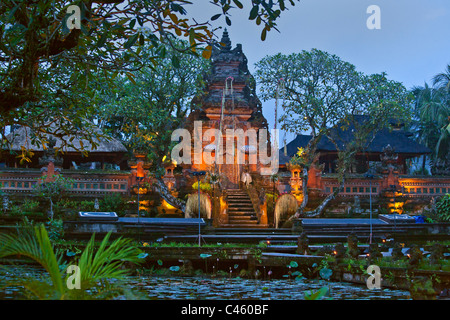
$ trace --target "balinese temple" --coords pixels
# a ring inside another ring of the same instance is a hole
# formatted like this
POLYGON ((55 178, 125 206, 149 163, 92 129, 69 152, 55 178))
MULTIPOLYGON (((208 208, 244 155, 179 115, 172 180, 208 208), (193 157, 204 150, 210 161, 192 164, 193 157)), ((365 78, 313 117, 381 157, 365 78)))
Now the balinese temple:
MULTIPOLYGON (((129 153, 118 140, 99 141, 98 149, 91 149, 87 158, 73 149, 66 149, 64 154, 55 154, 53 147, 58 147, 61 141, 53 141, 49 151, 34 147, 34 156, 29 164, 19 164, 17 158, 8 149, 2 152, 0 171, 0 190, 12 197, 32 196, 33 186, 39 177, 61 174, 75 181, 67 194, 75 198, 92 199, 119 193, 130 204, 129 211, 136 215, 136 202, 147 217, 195 217, 196 195, 194 172, 204 171, 206 175, 201 177, 203 183, 211 186, 202 191, 202 216, 212 220, 215 227, 241 227, 264 228, 281 226, 280 221, 295 212, 303 197, 301 168, 290 164, 290 160, 312 137, 308 135, 300 135, 279 150, 279 169, 276 176, 261 175, 262 164, 258 156, 256 162, 250 161, 253 154, 257 151, 246 133, 269 128, 262 112, 262 105, 256 94, 256 83, 249 71, 248 63, 241 44, 233 46, 226 29, 219 44, 214 47, 211 57, 211 71, 205 75, 206 88, 192 100, 192 110, 185 123, 194 141, 195 137, 194 129, 199 123, 203 134, 210 129, 218 129, 222 134, 223 163, 207 164, 202 157, 201 163, 184 164, 168 161, 163 179, 172 196, 186 202, 186 211, 182 212, 160 197, 158 191, 151 188, 155 185, 145 155, 136 155, 132 158, 127 157, 129 153), (239 137, 227 135, 227 129, 242 130, 239 137), (245 141, 238 147, 238 139, 243 137, 245 141), (223 150, 226 145, 232 145, 231 149, 223 150), (231 163, 225 160, 227 156, 231 156, 231 163), (238 163, 238 157, 243 157, 243 161, 238 163)), ((417 143, 401 124, 392 122, 391 127, 378 132, 369 145, 357 155, 356 160, 345 180, 344 188, 327 208, 325 217, 346 217, 349 208, 356 208, 357 212, 368 215, 369 199, 373 200, 374 212, 417 213, 434 198, 450 192, 450 175, 417 176, 409 172, 411 159, 430 153, 429 149, 417 143)), ((330 141, 324 138, 318 144, 319 160, 308 172, 308 205, 305 211, 312 210, 327 196, 340 187, 336 171, 337 150, 330 141)), ((213 139, 201 137, 200 148, 192 148, 191 160, 197 158, 206 150, 216 161, 221 153, 214 154, 220 144, 213 139)), ((344 144, 352 139, 355 123, 365 121, 365 116, 356 116, 346 129, 336 128, 334 132, 340 143, 344 144)), ((13 151, 20 152, 21 146, 29 143, 25 138, 30 135, 26 128, 18 128, 14 133, 17 137, 13 144, 13 151)), ((263 138, 258 134, 257 140, 270 145, 270 136, 263 138)))

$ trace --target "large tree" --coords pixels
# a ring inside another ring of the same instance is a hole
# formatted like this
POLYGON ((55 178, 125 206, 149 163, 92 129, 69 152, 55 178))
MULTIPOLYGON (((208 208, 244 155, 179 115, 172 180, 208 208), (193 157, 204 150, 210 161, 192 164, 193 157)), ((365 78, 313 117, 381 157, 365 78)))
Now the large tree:
MULTIPOLYGON (((199 45, 205 44, 210 52, 211 43, 214 39, 214 31, 208 21, 197 22, 194 17, 187 17, 188 5, 192 2, 184 0, 162 0, 158 1, 144 0, 81 0, 75 1, 63 0, 26 1, 4 0, 0 3, 0 75, 1 79, 0 96, 0 111, 4 112, 17 108, 27 102, 41 100, 42 86, 50 80, 47 76, 49 71, 62 60, 69 60, 73 63, 80 63, 87 67, 93 66, 109 70, 125 69, 130 61, 137 61, 138 49, 130 49, 138 43, 150 42, 155 48, 167 44, 172 45, 176 36, 189 38, 189 47, 176 49, 181 51, 194 50, 199 45), (67 8, 72 5, 79 6, 81 15, 80 28, 68 28, 67 20, 71 15, 67 8), (125 51, 128 55, 121 55, 125 51)), ((249 19, 255 19, 257 24, 263 24, 263 34, 276 26, 276 21, 282 11, 287 9, 285 2, 294 5, 294 0, 287 1, 281 0, 276 1, 252 0, 249 19)), ((226 24, 231 24, 230 9, 236 6, 242 9, 243 5, 237 0, 213 0, 208 5, 217 5, 220 12, 210 18, 214 21, 224 14, 226 24)))
MULTIPOLYGON (((97 85, 102 81, 107 81, 118 73, 131 78, 133 72, 143 67, 141 51, 144 44, 152 46, 157 53, 152 62, 157 68, 158 58, 166 58, 167 46, 183 53, 197 53, 199 47, 206 49, 201 51, 205 58, 209 57, 213 43, 216 42, 215 30, 209 22, 221 18, 230 26, 233 7, 249 11, 249 18, 262 27, 261 36, 263 40, 268 30, 276 29, 276 23, 282 12, 299 0, 253 0, 245 8, 239 0, 211 0, 206 5, 218 8, 209 21, 197 21, 194 15, 187 16, 191 1, 183 0, 55 0, 29 1, 1 0, 0 5, 0 107, 1 147, 6 149, 11 142, 5 139, 10 127, 25 125, 31 128, 33 133, 32 139, 35 144, 48 145, 47 134, 51 133, 63 139, 64 144, 71 145, 70 135, 86 139, 95 147, 98 134, 88 120, 96 111, 97 85), (68 23, 73 12, 67 9, 74 4, 80 8, 80 28, 72 28, 68 23), (176 46, 177 38, 189 39, 185 47, 176 46)), ((21 156, 25 160, 29 158, 29 146, 25 146, 21 156)))
MULTIPOLYGON (((418 140, 430 148, 433 152, 430 157, 434 165, 440 162, 445 166, 449 166, 450 156, 450 65, 448 65, 445 72, 437 74, 433 79, 433 87, 426 83, 422 86, 413 87, 412 91, 415 97, 415 118, 414 127, 418 140)), ((422 166, 422 171, 424 172, 426 156, 424 155, 422 166)))
POLYGON ((326 206, 343 188, 348 170, 357 153, 369 144, 377 131, 387 126, 391 118, 401 118, 407 116, 410 96, 404 86, 397 82, 388 80, 384 74, 365 75, 356 71, 356 67, 336 56, 316 49, 288 55, 279 54, 266 57, 256 64, 257 68, 256 77, 261 86, 262 98, 266 100, 277 98, 277 87, 281 80, 284 84, 284 91, 282 97, 284 101, 284 110, 283 115, 279 120, 282 125, 282 129, 295 133, 309 131, 312 137, 304 150, 292 160, 303 167, 302 181, 303 185, 303 200, 298 213, 302 213, 308 202, 308 195, 307 186, 309 169, 318 161, 317 146, 321 139, 329 139, 335 146, 338 153, 337 171, 340 187, 327 197, 311 215, 318 215, 322 213, 326 206), (334 129, 338 126, 343 130, 351 123, 355 126, 354 138, 344 144, 334 129), (370 121, 359 124, 352 120, 353 115, 369 115, 370 121))
MULTIPOLYGON (((183 210, 185 205, 170 194, 161 178, 164 172, 163 164, 171 159, 170 153, 174 145, 171 139, 172 132, 176 129, 183 127, 187 114, 197 106, 191 104, 191 100, 198 92, 204 88, 203 75, 209 68, 209 62, 205 59, 192 54, 183 55, 170 47, 166 47, 170 54, 167 58, 159 59, 157 68, 152 67, 150 60, 155 56, 155 50, 147 47, 143 49, 143 61, 147 61, 148 66, 133 74, 132 78, 118 76, 114 80, 114 87, 106 90, 102 96, 103 101, 99 104, 97 123, 104 131, 121 140, 132 152, 145 153, 152 166, 151 170, 156 178, 156 186, 163 198, 170 203, 183 210)), ((180 42, 174 45, 182 46, 180 42)))

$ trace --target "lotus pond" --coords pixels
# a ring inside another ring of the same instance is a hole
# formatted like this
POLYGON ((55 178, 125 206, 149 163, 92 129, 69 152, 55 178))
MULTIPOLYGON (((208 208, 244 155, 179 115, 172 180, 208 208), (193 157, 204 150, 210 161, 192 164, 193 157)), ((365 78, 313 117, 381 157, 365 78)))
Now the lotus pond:
MULTIPOLYGON (((247 300, 245 299, 257 300, 261 299, 268 300, 304 300, 306 294, 317 291, 325 286, 330 289, 325 299, 342 300, 398 300, 411 299, 408 291, 386 289, 376 290, 370 290, 362 285, 306 279, 289 280, 285 279, 261 280, 234 278, 216 278, 196 276, 188 277, 142 275, 144 276, 130 276, 120 281, 120 285, 129 288, 133 295, 120 296, 116 299, 143 299, 212 300, 217 299, 221 300, 232 299, 247 300)), ((21 287, 10 285, 4 286, 8 283, 14 283, 14 278, 18 276, 26 276, 39 277, 44 274, 32 267, 20 267, 20 270, 0 271, 0 299, 27 299, 21 287)))

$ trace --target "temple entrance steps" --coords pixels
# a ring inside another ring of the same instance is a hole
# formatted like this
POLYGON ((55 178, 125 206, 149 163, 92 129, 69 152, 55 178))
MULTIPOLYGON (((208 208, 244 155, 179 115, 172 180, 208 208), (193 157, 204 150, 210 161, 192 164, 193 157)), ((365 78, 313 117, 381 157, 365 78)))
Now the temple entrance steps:
POLYGON ((223 228, 265 228, 268 226, 259 225, 258 222, 255 210, 254 210, 252 202, 248 194, 244 191, 240 189, 227 189, 228 216, 228 223, 221 226, 223 228))

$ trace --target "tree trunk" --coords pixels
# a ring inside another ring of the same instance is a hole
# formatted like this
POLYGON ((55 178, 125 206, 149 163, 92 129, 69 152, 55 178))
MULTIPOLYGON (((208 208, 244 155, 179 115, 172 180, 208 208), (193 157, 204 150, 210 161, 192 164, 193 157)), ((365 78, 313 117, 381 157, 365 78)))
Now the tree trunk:
POLYGON ((422 175, 425 175, 426 157, 425 153, 423 156, 422 163, 422 175))
POLYGON ((304 210, 308 202, 308 190, 307 186, 308 182, 308 168, 304 167, 303 170, 302 188, 303 196, 302 203, 298 211, 299 213, 303 213, 304 210))
POLYGON ((160 196, 170 204, 185 213, 186 208, 186 204, 183 200, 178 199, 171 194, 164 182, 161 178, 157 178, 155 183, 154 185, 156 189, 157 192, 159 192, 160 196))
POLYGON ((344 188, 344 180, 343 180, 340 185, 339 188, 325 198, 321 204, 310 214, 308 214, 308 217, 312 217, 321 216, 323 212, 328 205, 332 200, 336 198, 336 197, 344 188))
POLYGON ((51 198, 50 199, 50 213, 49 211, 50 215, 50 220, 53 220, 54 213, 53 212, 53 202, 51 198))

